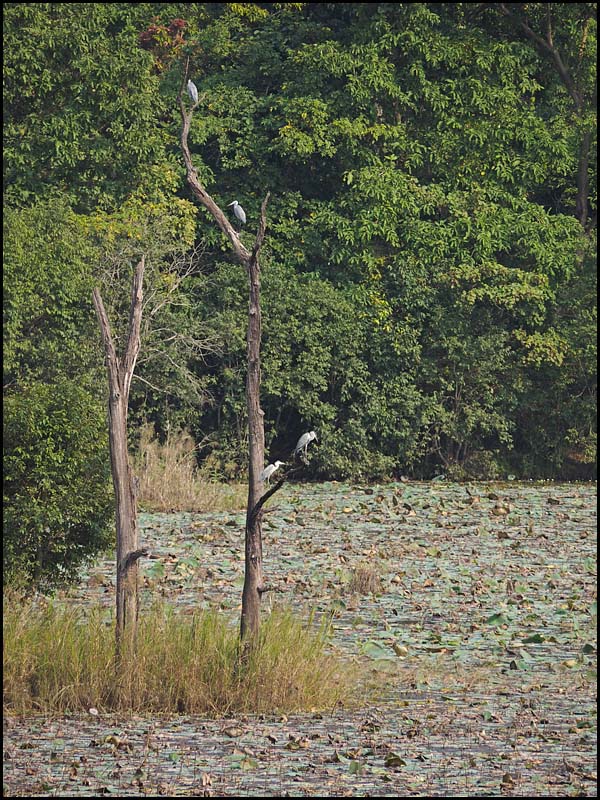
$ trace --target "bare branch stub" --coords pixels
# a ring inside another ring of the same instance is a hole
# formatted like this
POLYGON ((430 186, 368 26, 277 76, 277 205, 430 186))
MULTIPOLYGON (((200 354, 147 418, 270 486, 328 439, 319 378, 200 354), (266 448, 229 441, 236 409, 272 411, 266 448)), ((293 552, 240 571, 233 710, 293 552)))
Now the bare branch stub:
POLYGON ((285 482, 286 478, 284 476, 259 499, 252 509, 248 518, 248 526, 252 527, 257 517, 267 500, 281 488, 285 482))
POLYGON ((149 551, 148 547, 142 547, 135 551, 129 552, 123 561, 123 563, 121 566, 121 570, 124 572, 141 557, 148 555, 149 551))

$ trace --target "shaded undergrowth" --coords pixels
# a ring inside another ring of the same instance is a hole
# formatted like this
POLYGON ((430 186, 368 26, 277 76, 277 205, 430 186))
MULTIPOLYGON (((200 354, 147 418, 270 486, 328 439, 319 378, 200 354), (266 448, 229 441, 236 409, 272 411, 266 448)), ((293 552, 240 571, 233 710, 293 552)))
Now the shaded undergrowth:
POLYGON ((101 711, 222 714, 323 709, 353 703, 358 683, 356 668, 328 650, 329 625, 298 621, 289 610, 274 610, 262 623, 260 637, 246 658, 240 658, 239 627, 217 611, 199 611, 190 615, 179 612, 161 602, 141 614, 135 652, 124 652, 118 665, 115 657, 114 616, 98 606, 87 613, 82 606, 71 608, 49 602, 40 605, 16 596, 4 596, 3 703, 5 713, 63 713, 94 709, 101 711))

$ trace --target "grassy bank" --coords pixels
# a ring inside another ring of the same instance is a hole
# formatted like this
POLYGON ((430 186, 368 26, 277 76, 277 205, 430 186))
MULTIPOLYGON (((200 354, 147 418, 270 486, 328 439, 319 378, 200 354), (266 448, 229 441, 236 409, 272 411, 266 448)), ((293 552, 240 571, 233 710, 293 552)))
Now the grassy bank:
POLYGON ((95 708, 100 711, 222 714, 332 708, 341 703, 352 703, 358 681, 352 665, 343 662, 328 650, 328 626, 316 626, 311 620, 302 624, 287 610, 275 611, 264 619, 259 643, 246 662, 240 662, 238 625, 218 612, 177 613, 166 604, 157 604, 141 615, 135 656, 125 653, 120 669, 115 664, 114 621, 105 609, 96 608, 87 613, 82 607, 69 608, 52 603, 36 604, 13 595, 4 595, 3 688, 4 712, 17 714, 76 712, 95 708))

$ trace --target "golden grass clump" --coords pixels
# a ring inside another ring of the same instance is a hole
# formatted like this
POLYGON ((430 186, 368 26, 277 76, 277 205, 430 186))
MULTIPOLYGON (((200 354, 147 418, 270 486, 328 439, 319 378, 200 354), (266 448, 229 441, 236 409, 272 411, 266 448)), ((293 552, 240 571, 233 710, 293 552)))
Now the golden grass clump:
POLYGON ((247 487, 242 484, 226 484, 211 479, 198 469, 196 461, 196 444, 188 431, 179 431, 168 436, 167 441, 163 444, 156 438, 153 425, 146 425, 141 428, 139 453, 135 460, 137 474, 139 478, 139 504, 148 511, 161 512, 177 510, 190 512, 229 511, 244 509, 247 499, 247 487))
POLYGON ((327 650, 328 626, 316 626, 312 618, 303 625, 287 610, 276 610, 264 619, 258 641, 246 659, 241 659, 238 621, 230 621, 217 611, 198 611, 192 615, 182 614, 163 604, 157 604, 141 615, 135 653, 123 653, 120 665, 116 665, 113 614, 99 607, 86 614, 82 606, 70 608, 46 602, 42 605, 11 595, 4 597, 3 688, 4 713, 61 713, 82 711, 94 707, 100 711, 223 714, 332 708, 341 703, 352 703, 359 683, 353 663, 345 662, 327 650))
POLYGON ((361 562, 356 565, 352 572, 348 586, 348 592, 362 594, 377 594, 382 592, 382 583, 381 576, 376 567, 366 562, 361 562))

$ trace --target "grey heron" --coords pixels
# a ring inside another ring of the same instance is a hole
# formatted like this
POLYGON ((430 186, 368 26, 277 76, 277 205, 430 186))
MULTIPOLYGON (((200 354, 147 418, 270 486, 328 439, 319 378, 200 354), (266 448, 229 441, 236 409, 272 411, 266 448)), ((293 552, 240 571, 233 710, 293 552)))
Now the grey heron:
POLYGON ((274 464, 270 464, 260 473, 260 480, 264 482, 265 481, 269 481, 271 477, 278 468, 286 463, 278 460, 273 463, 274 464))
POLYGON ((194 104, 198 102, 198 91, 196 85, 189 79, 187 85, 187 90, 189 95, 191 99, 194 104))
POLYGON ((308 445, 312 440, 316 440, 317 436, 315 431, 309 431, 311 432, 304 433, 299 439, 293 452, 294 457, 303 450, 305 456, 306 455, 308 445))
POLYGON ((235 216, 240 222, 242 224, 246 224, 246 215, 243 209, 240 205, 237 200, 235 200, 228 204, 228 206, 232 207, 233 212, 235 216))

